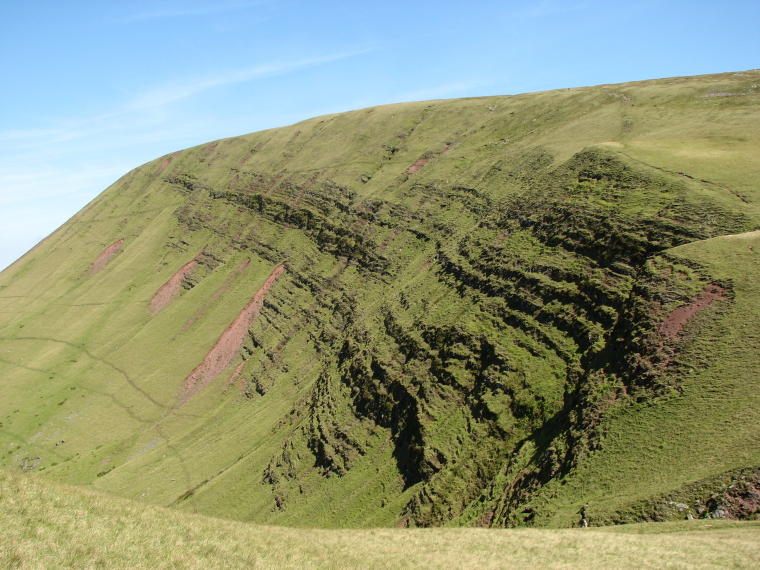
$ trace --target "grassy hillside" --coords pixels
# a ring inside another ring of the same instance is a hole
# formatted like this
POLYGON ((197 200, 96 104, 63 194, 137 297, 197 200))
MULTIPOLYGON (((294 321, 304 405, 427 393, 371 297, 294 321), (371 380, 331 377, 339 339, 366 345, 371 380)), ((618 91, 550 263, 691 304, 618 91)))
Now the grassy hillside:
POLYGON ((760 522, 694 521, 654 525, 631 525, 593 529, 545 530, 527 529, 395 529, 343 530, 297 529, 249 524, 205 517, 132 502, 124 499, 0 471, 0 521, 3 531, 0 541, 0 565, 5 568, 46 569, 103 568, 156 569, 171 568, 342 569, 533 568, 677 568, 681 569, 754 568, 760 555, 760 522))
POLYGON ((67 223, 0 275, 0 465, 59 481, 87 486, 157 505, 233 519, 302 527, 578 525, 583 504, 591 524, 717 516, 749 518, 760 508, 759 378, 760 186, 758 71, 518 95, 391 105, 316 118, 291 126, 215 142, 167 155, 128 173, 67 223))

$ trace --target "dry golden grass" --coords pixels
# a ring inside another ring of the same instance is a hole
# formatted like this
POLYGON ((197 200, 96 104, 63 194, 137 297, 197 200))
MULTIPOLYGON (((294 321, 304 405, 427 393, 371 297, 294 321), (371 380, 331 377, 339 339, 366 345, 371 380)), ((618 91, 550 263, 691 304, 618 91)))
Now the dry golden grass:
POLYGON ((294 529, 241 523, 173 511, 8 472, 0 472, 0 567, 31 569, 84 568, 183 569, 247 568, 264 569, 336 569, 547 568, 556 569, 675 568, 682 569, 755 568, 760 561, 760 523, 732 523, 724 521, 708 521, 565 530, 408 529, 340 530, 294 529))

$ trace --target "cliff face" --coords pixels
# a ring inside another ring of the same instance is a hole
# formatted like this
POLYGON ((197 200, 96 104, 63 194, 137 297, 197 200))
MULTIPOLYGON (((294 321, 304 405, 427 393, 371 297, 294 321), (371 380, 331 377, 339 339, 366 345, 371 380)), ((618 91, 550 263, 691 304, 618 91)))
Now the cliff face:
POLYGON ((575 524, 578 507, 592 500, 599 522, 649 516, 664 493, 760 463, 760 447, 745 418, 759 407, 754 395, 738 398, 737 385, 757 389, 757 323, 751 285, 760 272, 754 250, 760 213, 756 71, 522 95, 394 105, 317 118, 289 127, 219 141, 162 157, 131 172, 0 276, 0 380, 8 397, 0 406, 3 463, 144 500, 238 519, 317 526, 575 524), (677 419, 689 411, 730 430, 708 436, 677 419), (726 451, 737 436, 746 438, 742 450, 726 451), (663 443, 681 441, 675 456, 663 443))

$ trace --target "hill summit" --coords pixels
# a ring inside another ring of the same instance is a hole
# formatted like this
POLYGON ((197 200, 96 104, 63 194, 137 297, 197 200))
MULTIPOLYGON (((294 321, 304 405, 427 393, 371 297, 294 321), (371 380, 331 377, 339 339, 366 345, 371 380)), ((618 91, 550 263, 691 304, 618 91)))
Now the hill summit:
POLYGON ((156 504, 234 519, 295 526, 564 526, 705 517, 750 518, 760 509, 760 230, 760 71, 751 71, 516 95, 397 104, 337 114, 175 152, 133 170, 0 275, 0 462, 7 467, 156 504))

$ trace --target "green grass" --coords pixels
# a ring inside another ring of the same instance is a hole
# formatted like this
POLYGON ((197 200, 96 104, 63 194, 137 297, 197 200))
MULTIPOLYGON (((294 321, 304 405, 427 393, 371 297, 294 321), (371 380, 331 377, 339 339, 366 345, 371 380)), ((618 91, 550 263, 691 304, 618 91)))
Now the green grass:
MULTIPOLYGON (((760 406, 760 306, 757 301, 760 289, 760 247, 760 232, 714 238, 671 249, 670 254, 699 264, 715 279, 730 280, 735 296, 730 304, 724 302, 711 307, 688 326, 689 341, 678 360, 689 370, 681 383, 682 395, 653 401, 645 406, 625 408, 609 420, 601 449, 588 458, 563 485, 551 484, 545 490, 547 506, 546 524, 569 524, 582 504, 589 503, 599 525, 614 520, 638 520, 637 502, 733 469, 757 467, 760 436, 752 419, 760 406)), ((704 503, 717 488, 701 488, 693 495, 704 503)), ((683 518, 684 513, 675 512, 673 516, 683 518)))
POLYGON ((327 530, 299 529, 238 523, 141 504, 113 496, 38 480, 2 471, 0 475, 0 520, 3 530, 0 542, 0 564, 5 568, 44 569, 107 568, 112 569, 215 568, 340 569, 441 568, 671 568, 676 569, 753 568, 760 556, 760 522, 699 521, 574 530, 420 529, 327 530))
POLYGON ((40 465, 26 475, 78 485, 165 507, 243 521, 300 527, 574 525, 585 502, 597 523, 646 519, 669 493, 730 470, 760 466, 760 443, 752 426, 758 410, 757 238, 751 233, 760 225, 757 95, 745 95, 760 77, 756 71, 499 97, 390 105, 311 119, 291 126, 209 143, 157 159, 130 172, 32 251, 0 274, 0 466, 13 470, 39 456, 40 465), (279 263, 287 269, 271 290, 240 354, 224 373, 184 405, 178 389, 279 263), (657 337, 659 322, 711 282, 721 282, 732 294, 701 312, 678 340, 657 337), (191 281, 163 311, 151 317, 149 302, 161 285, 203 250, 191 281), (95 276, 85 271, 100 252, 122 238, 122 250, 95 276), (423 157, 429 162, 411 175, 407 169, 423 157), (729 97, 702 97, 715 91, 741 94, 729 97))

